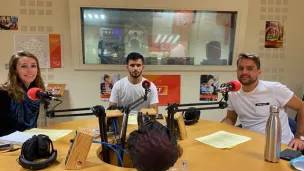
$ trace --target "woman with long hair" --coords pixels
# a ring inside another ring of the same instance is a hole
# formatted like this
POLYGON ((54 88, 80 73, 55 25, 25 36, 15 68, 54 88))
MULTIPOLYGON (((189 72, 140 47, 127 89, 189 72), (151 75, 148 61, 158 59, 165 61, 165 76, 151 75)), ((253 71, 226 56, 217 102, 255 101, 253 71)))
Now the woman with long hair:
POLYGON ((40 101, 34 101, 30 99, 27 95, 28 90, 33 87, 37 87, 45 90, 43 79, 42 80, 38 59, 34 55, 28 52, 23 51, 19 51, 10 58, 9 64, 9 68, 8 77, 6 82, 0 86, 0 136, 4 136, 16 131, 22 131, 33 128, 37 126, 37 121, 39 113, 40 105, 40 101))

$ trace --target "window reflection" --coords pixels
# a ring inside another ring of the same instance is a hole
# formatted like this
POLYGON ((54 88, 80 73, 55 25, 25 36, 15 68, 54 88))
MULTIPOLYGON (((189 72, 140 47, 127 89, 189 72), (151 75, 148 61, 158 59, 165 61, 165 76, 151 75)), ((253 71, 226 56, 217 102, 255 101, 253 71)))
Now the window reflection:
POLYGON ((83 64, 125 64, 125 58, 127 54, 133 51, 142 53, 145 58, 145 64, 152 65, 231 65, 233 53, 237 12, 186 11, 166 10, 113 9, 97 8, 91 8, 86 7, 81 8, 82 26, 83 50, 83 64))

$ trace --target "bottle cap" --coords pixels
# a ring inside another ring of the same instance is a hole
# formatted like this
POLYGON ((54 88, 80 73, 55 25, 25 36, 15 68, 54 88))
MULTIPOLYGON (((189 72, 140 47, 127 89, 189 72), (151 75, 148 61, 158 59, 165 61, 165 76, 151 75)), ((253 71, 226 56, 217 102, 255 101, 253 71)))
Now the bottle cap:
POLYGON ((275 105, 271 105, 270 108, 270 112, 279 113, 279 111, 280 107, 275 105))

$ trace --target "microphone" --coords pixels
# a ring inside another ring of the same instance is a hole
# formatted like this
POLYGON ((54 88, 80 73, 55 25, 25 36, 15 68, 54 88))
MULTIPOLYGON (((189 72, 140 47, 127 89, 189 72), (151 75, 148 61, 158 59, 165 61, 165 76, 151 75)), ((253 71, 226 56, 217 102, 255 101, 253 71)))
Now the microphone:
POLYGON ((240 82, 236 80, 231 80, 233 81, 228 81, 230 82, 226 83, 221 84, 220 88, 215 90, 217 92, 236 92, 240 90, 242 86, 240 82))
POLYGON ((142 86, 145 90, 144 100, 146 101, 147 99, 147 97, 148 93, 152 90, 149 89, 151 85, 151 82, 147 80, 145 80, 142 82, 142 86))
POLYGON ((142 83, 142 87, 145 89, 149 89, 151 85, 151 82, 147 80, 144 80, 142 83))
POLYGON ((52 93, 47 91, 44 91, 40 88, 33 87, 35 88, 30 88, 32 89, 28 90, 27 95, 31 100, 35 100, 35 101, 39 100, 43 100, 45 99, 49 100, 62 101, 60 100, 55 97, 53 97, 52 93))

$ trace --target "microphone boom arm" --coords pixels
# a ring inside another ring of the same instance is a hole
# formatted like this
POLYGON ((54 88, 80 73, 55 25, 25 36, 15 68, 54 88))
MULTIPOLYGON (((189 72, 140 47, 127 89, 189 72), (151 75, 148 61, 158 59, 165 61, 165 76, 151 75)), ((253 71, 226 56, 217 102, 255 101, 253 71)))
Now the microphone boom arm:
MULTIPOLYGON (((121 144, 122 149, 124 149, 125 141, 126 141, 126 137, 127 127, 128 119, 130 112, 144 102, 147 101, 147 96, 148 94, 151 90, 149 88, 145 88, 145 92, 144 96, 141 97, 128 105, 124 107, 123 106, 119 107, 117 107, 121 109, 122 110, 120 111, 125 113, 123 117, 122 128, 122 132, 120 142, 120 146, 121 144)), ((120 150, 120 155, 122 160, 123 160, 123 156, 124 152, 123 150, 120 150)))
MULTIPOLYGON (((45 111, 46 109, 46 114, 45 114, 48 118, 61 117, 83 116, 96 115, 94 116, 98 117, 98 121, 99 125, 101 142, 108 142, 107 136, 106 125, 106 113, 104 108, 102 105, 98 105, 90 108, 78 108, 72 109, 56 110, 52 110, 48 111, 48 107, 49 103, 48 101, 44 101, 45 111), (91 110, 91 112, 85 113, 73 114, 55 115, 55 113, 65 112, 80 111, 88 111, 86 110, 91 110)), ((109 163, 110 163, 110 158, 109 151, 106 145, 105 144, 101 144, 102 149, 102 153, 104 162, 109 163)))
POLYGON ((198 110, 205 110, 220 109, 224 109, 228 107, 227 101, 228 99, 228 91, 222 93, 223 97, 220 101, 214 102, 195 103, 182 104, 170 103, 169 103, 167 108, 168 112, 168 115, 167 128, 173 132, 174 127, 174 114, 177 112, 189 111, 198 110), (187 108, 179 109, 179 107, 199 106, 200 106, 203 105, 219 105, 215 107, 209 107, 191 108, 187 108), (224 102, 223 100, 224 98, 224 102))

